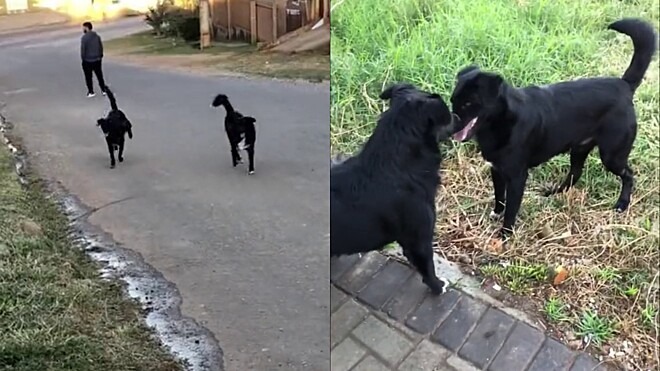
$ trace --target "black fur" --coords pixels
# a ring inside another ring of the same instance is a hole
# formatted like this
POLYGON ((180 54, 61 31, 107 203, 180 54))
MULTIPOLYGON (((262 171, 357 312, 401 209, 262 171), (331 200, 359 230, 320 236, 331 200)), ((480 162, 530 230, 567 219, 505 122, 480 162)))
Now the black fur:
POLYGON ((453 134, 458 123, 440 96, 421 91, 409 84, 397 84, 382 92, 379 98, 390 101, 390 108, 381 115, 375 129, 360 153, 341 162, 336 160, 330 171, 331 192, 330 196, 331 208, 330 242, 332 256, 379 250, 394 240, 400 244, 407 259, 415 266, 422 276, 423 280, 434 293, 439 294, 445 290, 445 284, 435 276, 432 245, 436 218, 435 199, 437 188, 440 182, 439 171, 441 160, 439 141, 446 140, 453 134))
POLYGON ((243 147, 248 154, 248 174, 254 174, 254 154, 256 139, 256 130, 255 125, 256 119, 252 117, 243 115, 239 112, 234 110, 227 97, 224 93, 216 96, 211 105, 213 107, 223 106, 226 110, 225 123, 225 128, 231 148, 232 163, 235 168, 242 160, 239 153, 239 146, 241 142, 245 143, 243 147))
POLYGON ((116 164, 115 162, 114 151, 118 149, 118 159, 120 163, 124 161, 123 155, 125 139, 125 134, 128 134, 129 138, 133 139, 132 125, 126 115, 118 108, 115 97, 110 89, 106 87, 106 93, 111 105, 111 110, 105 118, 101 118, 97 120, 97 126, 99 126, 104 134, 111 161, 111 168, 114 168, 116 164))
POLYGON ((483 157, 493 165, 491 171, 495 196, 494 217, 504 213, 502 236, 506 237, 511 231, 520 207, 529 169, 546 162, 558 154, 570 152, 571 169, 562 184, 546 191, 546 195, 562 192, 574 185, 580 177, 586 158, 593 148, 598 147, 603 166, 621 179, 622 189, 614 208, 621 213, 628 208, 633 186, 633 173, 627 161, 637 133, 637 124, 633 100, 634 92, 640 84, 656 50, 656 34, 651 25, 638 19, 622 19, 607 27, 630 36, 634 45, 634 54, 630 65, 621 78, 606 77, 582 79, 538 87, 515 88, 507 84, 500 75, 481 71, 475 66, 466 67, 458 73, 456 86, 451 98, 453 112, 462 118, 461 130, 453 137, 463 142, 475 136, 483 157), (471 129, 467 126, 474 123, 471 129))

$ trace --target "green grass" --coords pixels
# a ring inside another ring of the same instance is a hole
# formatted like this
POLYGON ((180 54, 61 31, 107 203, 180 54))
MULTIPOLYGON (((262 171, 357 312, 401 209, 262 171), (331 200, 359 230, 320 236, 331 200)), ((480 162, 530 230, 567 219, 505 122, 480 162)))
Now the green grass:
MULTIPOLYGON (((603 169, 596 151, 589 157, 582 178, 570 192, 548 198, 540 196, 539 191, 550 183, 559 183, 569 170, 568 156, 562 155, 531 171, 514 238, 502 252, 488 251, 489 240, 501 225, 488 219, 493 197, 489 171, 473 143, 444 145, 443 184, 438 194, 437 238, 445 241, 443 255, 456 261, 467 254, 476 262, 516 262, 517 266, 533 268, 562 265, 568 270, 570 279, 552 289, 549 280, 530 279, 523 270, 512 273, 485 267, 507 288, 531 298, 542 313, 550 292, 564 303, 568 321, 555 326, 560 330, 576 332, 579 325, 588 330, 595 321, 580 322, 584 312, 595 307, 600 318, 610 322, 617 332, 604 331, 592 345, 622 349, 624 342, 632 343, 636 352, 614 360, 633 369, 643 367, 654 369, 660 364, 657 353, 660 264, 660 186, 660 96, 658 59, 656 55, 634 98, 639 124, 637 138, 629 161, 637 176, 631 209, 620 216, 611 210, 620 190, 620 180, 603 169)), ((483 69, 498 72, 513 86, 545 84, 589 76, 622 76, 633 54, 630 38, 605 29, 609 23, 619 18, 634 16, 649 20, 659 29, 660 9, 658 0, 459 0, 450 2, 430 0, 394 0, 386 2, 375 0, 333 0, 331 51, 331 144, 333 152, 351 153, 358 149, 372 131, 378 115, 387 106, 376 97, 384 87, 395 82, 410 82, 449 98, 457 70, 474 62, 483 69)))
POLYGON ((551 297, 544 303, 543 311, 549 320, 555 323, 564 322, 570 321, 569 320, 566 306, 560 298, 555 297, 551 297))
POLYGON ((179 63, 184 63, 186 67, 201 67, 211 70, 288 79, 300 79, 314 81, 329 80, 329 57, 321 53, 312 52, 290 55, 286 54, 262 52, 258 51, 256 46, 242 42, 216 42, 209 48, 200 51, 197 43, 188 43, 179 39, 168 37, 155 37, 151 31, 146 31, 120 38, 109 40, 104 45, 111 55, 137 57, 141 56, 156 64, 175 60, 179 63))
POLYGON ((593 342, 599 346, 614 336, 615 330, 612 323, 607 319, 590 310, 586 310, 582 315, 577 325, 577 330, 576 335, 586 338, 588 342, 593 342))
POLYGON ((0 370, 23 371, 50 370, 73 371, 94 370, 115 371, 135 370, 168 371, 182 370, 181 366, 160 348, 144 324, 138 304, 124 299, 119 284, 102 281, 95 265, 88 261, 83 252, 72 247, 67 237, 67 221, 52 202, 47 200, 39 186, 34 185, 27 189, 21 188, 14 173, 12 160, 3 145, 0 152, 0 370), (27 224, 40 227, 40 232, 20 227, 27 224))

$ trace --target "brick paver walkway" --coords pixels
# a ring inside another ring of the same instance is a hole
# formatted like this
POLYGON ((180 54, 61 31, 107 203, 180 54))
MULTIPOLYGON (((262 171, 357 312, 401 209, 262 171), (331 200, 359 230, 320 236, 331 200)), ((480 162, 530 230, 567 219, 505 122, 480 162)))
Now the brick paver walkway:
POLYGON ((381 370, 460 371, 484 370, 501 371, 546 371, 563 370, 567 371, 608 370, 588 354, 574 351, 529 325, 460 291, 452 289, 440 297, 431 295, 419 276, 411 267, 377 253, 370 253, 361 258, 357 255, 331 259, 331 371, 377 371, 381 370))

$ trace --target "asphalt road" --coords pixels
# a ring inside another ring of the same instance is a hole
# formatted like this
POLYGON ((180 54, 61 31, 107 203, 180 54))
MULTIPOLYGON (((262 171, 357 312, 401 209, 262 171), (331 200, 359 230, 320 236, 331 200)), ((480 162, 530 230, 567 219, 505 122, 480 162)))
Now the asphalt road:
MULTIPOLYGON (((146 261, 177 286, 183 297, 182 313, 196 319, 214 333, 224 352, 226 370, 329 370, 329 85, 186 75, 124 65, 108 60, 104 61, 105 74, 120 106, 133 122, 135 138, 127 143, 124 162, 111 171, 104 139, 94 122, 110 107, 105 96, 87 99, 79 58, 79 28, 42 33, 0 37, 0 101, 7 103, 3 113, 14 123, 32 159, 45 178, 60 182, 91 208, 128 197, 129 199, 97 211, 90 220, 112 234, 117 241, 142 254, 146 261), (212 110, 209 105, 216 93, 227 93, 235 108, 257 118, 256 174, 248 177, 245 167, 232 168, 228 144, 223 128, 224 110, 212 110)), ((96 27, 105 40, 144 28, 136 19, 96 27)))

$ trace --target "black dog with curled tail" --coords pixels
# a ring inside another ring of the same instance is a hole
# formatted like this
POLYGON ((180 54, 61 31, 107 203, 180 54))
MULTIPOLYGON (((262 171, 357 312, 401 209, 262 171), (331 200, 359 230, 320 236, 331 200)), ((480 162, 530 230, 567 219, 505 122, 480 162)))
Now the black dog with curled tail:
POLYGON ((111 105, 111 109, 105 118, 101 118, 97 120, 97 126, 99 126, 104 134, 111 161, 111 168, 115 167, 116 163, 113 151, 118 150, 118 159, 120 163, 124 161, 123 155, 125 139, 125 135, 128 134, 129 138, 133 139, 132 126, 130 121, 124 113, 118 107, 114 95, 110 89, 106 87, 106 93, 111 105))
POLYGON ((226 111, 225 122, 225 130, 230 143, 233 168, 243 161, 239 153, 239 149, 245 150, 248 154, 248 174, 251 175, 255 173, 254 162, 254 154, 256 139, 256 129, 255 125, 256 119, 250 116, 246 116, 235 110, 229 101, 227 95, 223 94, 218 94, 212 102, 211 107, 216 108, 220 106, 224 107, 226 111))

